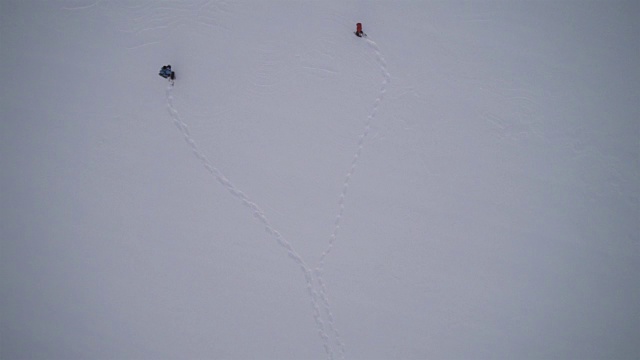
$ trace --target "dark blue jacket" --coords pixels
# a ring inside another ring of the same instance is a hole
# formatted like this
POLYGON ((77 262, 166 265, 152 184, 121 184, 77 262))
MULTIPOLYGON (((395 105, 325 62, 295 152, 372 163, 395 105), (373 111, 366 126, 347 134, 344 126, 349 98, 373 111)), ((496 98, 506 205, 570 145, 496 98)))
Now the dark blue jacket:
POLYGON ((163 66, 159 73, 159 75, 165 78, 170 78, 172 73, 171 66, 163 66))

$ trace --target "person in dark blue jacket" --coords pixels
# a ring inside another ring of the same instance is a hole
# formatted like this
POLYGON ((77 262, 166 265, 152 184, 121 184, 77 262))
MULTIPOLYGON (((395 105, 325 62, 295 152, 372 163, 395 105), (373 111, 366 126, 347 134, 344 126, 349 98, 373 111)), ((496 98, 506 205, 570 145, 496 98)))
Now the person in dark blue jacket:
POLYGON ((172 65, 166 65, 162 67, 159 73, 159 75, 166 79, 175 80, 175 72, 172 71, 171 66, 172 65))

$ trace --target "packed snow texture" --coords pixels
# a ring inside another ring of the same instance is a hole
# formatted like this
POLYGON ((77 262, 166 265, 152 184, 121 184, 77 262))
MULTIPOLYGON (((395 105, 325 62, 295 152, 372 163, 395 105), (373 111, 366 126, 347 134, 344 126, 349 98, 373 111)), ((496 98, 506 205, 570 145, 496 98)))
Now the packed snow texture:
POLYGON ((640 4, 636 1, 212 1, 34 1, 4 0, 0 5, 0 64, 4 81, 0 103, 0 270, 0 359, 196 358, 231 359, 497 359, 640 358, 640 349, 640 43, 640 4), (160 68, 170 63, 176 74, 175 87, 157 75, 160 68), (355 37, 355 23, 362 22, 367 38, 355 37))

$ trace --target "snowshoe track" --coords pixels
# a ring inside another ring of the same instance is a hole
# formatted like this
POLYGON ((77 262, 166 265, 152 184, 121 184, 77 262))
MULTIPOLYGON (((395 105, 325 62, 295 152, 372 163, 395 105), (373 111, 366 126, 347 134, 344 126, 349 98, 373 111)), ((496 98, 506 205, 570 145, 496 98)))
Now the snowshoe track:
POLYGON ((265 230, 298 266, 304 275, 307 290, 313 309, 313 316, 318 334, 322 340, 325 352, 329 359, 334 359, 334 352, 331 345, 330 337, 326 330, 320 307, 321 305, 328 328, 338 348, 338 356, 343 360, 345 356, 345 345, 335 324, 334 316, 331 310, 326 283, 323 274, 326 258, 333 249, 344 213, 347 191, 363 150, 365 141, 371 130, 371 124, 375 119, 391 78, 387 68, 386 62, 376 43, 368 38, 363 38, 373 51, 383 76, 383 79, 378 96, 375 100, 371 111, 365 121, 363 131, 359 137, 358 146, 344 180, 338 203, 339 208, 326 250, 322 253, 314 272, 293 247, 271 223, 262 209, 243 192, 234 185, 202 152, 191 135, 188 126, 181 118, 173 103, 173 86, 169 85, 166 90, 167 108, 173 122, 178 129, 196 157, 217 182, 221 184, 233 196, 249 209, 254 217, 263 225, 265 230), (319 291, 314 285, 314 278, 318 285, 319 291))
POLYGON ((375 101, 372 109, 366 119, 364 129, 359 137, 358 146, 344 180, 338 203, 339 209, 334 223, 334 227, 329 239, 328 245, 326 249, 321 255, 315 270, 316 279, 319 285, 319 289, 320 296, 328 321, 329 328, 333 333, 338 346, 341 358, 344 358, 345 348, 334 322, 334 317, 331 311, 327 293, 327 287, 323 277, 323 273, 325 264, 325 260, 328 255, 333 249, 344 213, 345 207, 345 201, 351 180, 357 166, 364 147, 365 140, 370 133, 372 121, 376 118, 377 112, 387 90, 391 77, 387 69, 386 61, 381 53, 377 44, 368 38, 363 38, 375 53, 378 64, 383 75, 383 79, 378 96, 375 101))
POLYGON ((265 230, 271 237, 275 239, 279 246, 287 252, 288 257, 292 259, 299 267, 304 275, 307 291, 310 297, 314 312, 314 318, 319 335, 323 340, 323 346, 329 358, 334 358, 328 342, 329 338, 325 331, 317 299, 318 295, 313 286, 313 277, 311 269, 293 247, 290 242, 285 239, 278 230, 273 227, 262 209, 245 194, 232 183, 220 170, 211 163, 205 155, 201 152, 189 131, 188 125, 181 119, 179 114, 173 104, 173 97, 172 92, 173 88, 170 84, 166 89, 167 103, 167 107, 174 124, 180 131, 193 153, 215 180, 228 190, 230 194, 243 203, 251 212, 254 217, 263 225, 265 230))

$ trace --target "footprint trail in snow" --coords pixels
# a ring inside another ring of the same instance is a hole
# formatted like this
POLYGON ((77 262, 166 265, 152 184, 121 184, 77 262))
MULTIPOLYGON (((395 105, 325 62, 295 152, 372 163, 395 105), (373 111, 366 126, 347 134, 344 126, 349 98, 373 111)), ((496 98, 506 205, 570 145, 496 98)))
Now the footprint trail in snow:
POLYGON ((314 272, 293 247, 271 223, 261 208, 244 193, 239 189, 201 152, 189 131, 188 125, 182 120, 173 103, 173 86, 169 85, 166 90, 167 108, 173 122, 178 129, 196 157, 217 182, 227 189, 229 193, 241 202, 263 226, 266 231, 299 267, 303 273, 308 294, 312 303, 314 319, 318 333, 322 340, 325 352, 329 359, 333 359, 334 355, 321 313, 320 306, 322 305, 329 329, 338 348, 340 358, 345 358, 345 347, 335 323, 334 318, 327 295, 327 287, 323 277, 324 266, 326 258, 333 248, 344 212, 344 203, 349 185, 364 147, 364 142, 369 134, 372 122, 376 116, 391 77, 387 69, 386 62, 375 42, 369 39, 364 39, 374 52, 383 75, 383 79, 379 94, 375 101, 372 109, 365 122, 364 130, 359 137, 357 149, 345 178, 338 202, 339 208, 329 240, 327 249, 322 253, 314 272), (317 282, 319 290, 317 292, 314 284, 314 277, 317 282))
POLYGON ((262 209, 232 183, 227 178, 219 169, 215 167, 199 149, 195 141, 191 135, 187 124, 181 119, 179 114, 173 104, 173 96, 172 94, 173 86, 169 85, 166 91, 168 111, 175 125, 180 131, 193 153, 212 176, 219 183, 228 190, 231 194, 245 205, 251 211, 253 216, 263 225, 266 232, 277 241, 278 245, 287 251, 288 256, 297 264, 303 273, 306 283, 307 291, 310 297, 314 311, 314 318, 319 336, 323 339, 325 351, 330 358, 333 358, 333 354, 328 343, 329 339, 326 333, 320 311, 317 299, 317 293, 313 286, 313 279, 311 269, 294 249, 290 243, 273 227, 262 209))
POLYGON ((334 322, 334 317, 331 311, 327 294, 327 288, 323 276, 325 259, 332 249, 336 240, 345 208, 344 204, 351 179, 354 173, 363 149, 365 140, 369 134, 372 122, 375 118, 377 114, 379 106, 383 99, 390 81, 391 77, 387 69, 386 61, 381 53, 377 44, 368 38, 363 38, 374 52, 381 71, 383 75, 383 80, 381 85, 379 94, 375 101, 372 109, 365 122, 364 129, 360 136, 357 149, 345 178, 338 202, 339 209, 334 223, 334 227, 330 236, 327 249, 321 255, 319 261, 315 269, 315 273, 319 288, 320 298, 326 314, 329 330, 334 333, 335 340, 338 346, 341 358, 344 358, 345 348, 334 322))

